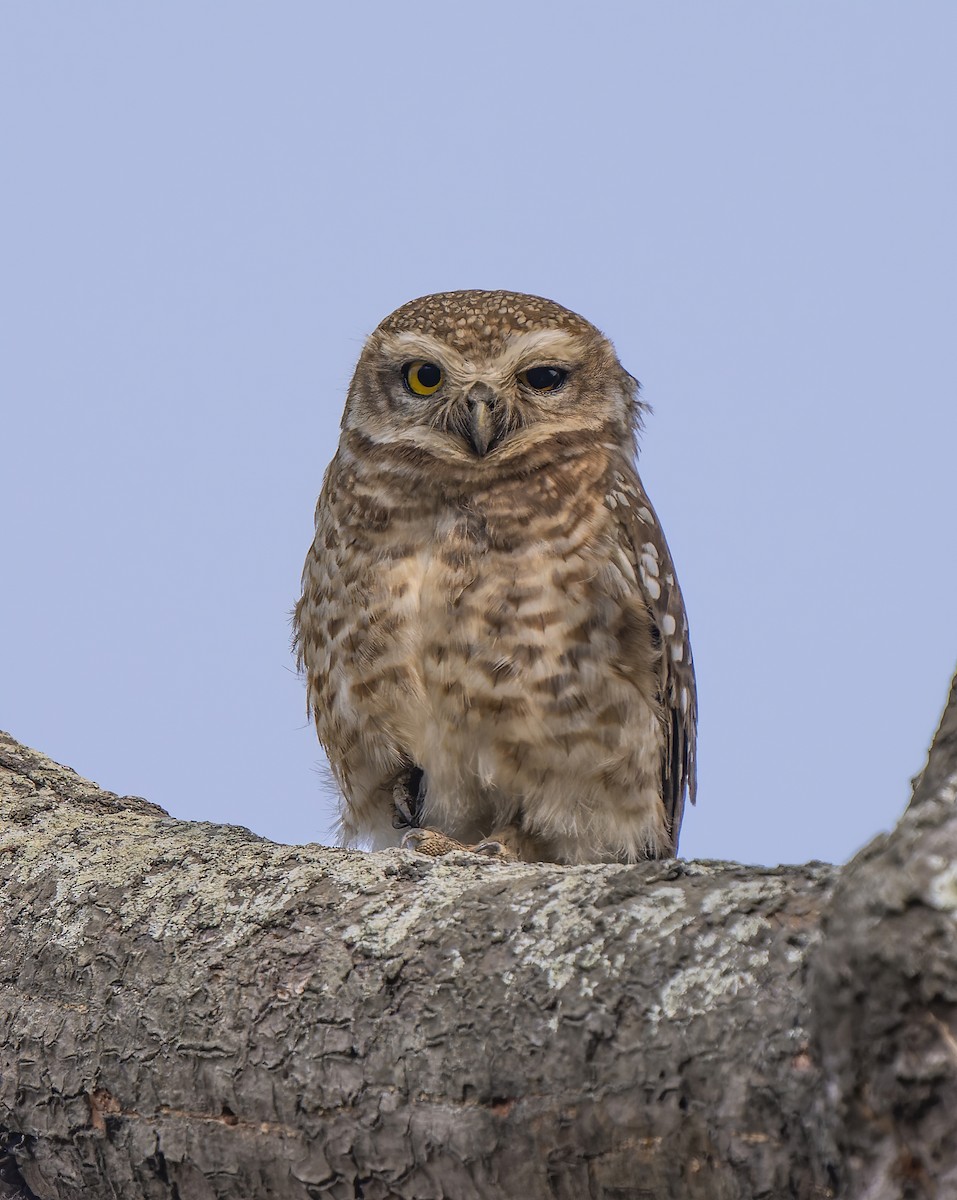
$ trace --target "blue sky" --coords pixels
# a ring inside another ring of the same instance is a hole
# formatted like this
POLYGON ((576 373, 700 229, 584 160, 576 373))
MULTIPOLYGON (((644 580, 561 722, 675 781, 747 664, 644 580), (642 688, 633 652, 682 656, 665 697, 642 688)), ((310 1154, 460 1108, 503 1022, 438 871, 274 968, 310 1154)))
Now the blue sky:
POLYGON ((326 840, 332 805, 288 648, 289 624, 323 470, 334 449, 344 392, 365 334, 406 298, 452 287, 503 287, 546 295, 586 315, 611 337, 652 405, 639 466, 671 542, 690 613, 701 701, 699 806, 685 815, 683 854, 757 861, 842 860, 897 817, 928 746, 957 658, 957 554, 953 543, 955 417, 957 8, 949 2, 482 4, 171 3, 145 6, 96 0, 81 5, 5 4, 0 11, 0 141, 5 181, 0 202, 0 503, 4 528, 0 591, 0 726, 117 792, 145 795, 180 816, 241 823, 280 841, 326 840))

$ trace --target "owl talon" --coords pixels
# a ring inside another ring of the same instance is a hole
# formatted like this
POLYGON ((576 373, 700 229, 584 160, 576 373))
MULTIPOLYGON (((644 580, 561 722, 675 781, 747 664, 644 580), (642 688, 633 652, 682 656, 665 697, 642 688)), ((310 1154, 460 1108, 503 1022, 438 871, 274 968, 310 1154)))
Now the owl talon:
POLYGON ((417 828, 425 793, 424 773, 421 768, 413 766, 401 772, 394 781, 392 791, 394 813, 392 822, 393 828, 417 828))
POLYGON ((481 855, 504 862, 513 862, 518 860, 506 843, 496 840, 486 839, 467 849, 472 853, 481 855))

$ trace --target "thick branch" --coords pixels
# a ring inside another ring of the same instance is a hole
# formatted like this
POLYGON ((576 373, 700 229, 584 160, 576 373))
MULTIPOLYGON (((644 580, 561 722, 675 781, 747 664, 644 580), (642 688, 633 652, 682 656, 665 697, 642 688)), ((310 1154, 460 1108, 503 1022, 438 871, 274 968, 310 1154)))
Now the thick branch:
MULTIPOLYGON (((38 1198, 385 1197, 684 1197, 825 1196, 854 1181, 861 1123, 872 1119, 880 1061, 902 1062, 896 1040, 919 1029, 936 1065, 920 1091, 921 1103, 950 1096, 945 1064, 954 1025, 954 883, 938 853, 955 834, 952 803, 915 806, 894 835, 871 846, 844 874, 822 864, 773 869, 683 861, 577 868, 501 864, 467 855, 434 863, 400 850, 371 855, 272 844, 238 828, 178 822, 143 800, 115 797, 9 739, 0 738, 0 921, 0 1120, 23 1178, 38 1198), (878 1020, 892 991, 895 1017, 886 1028, 878 1020)), ((925 1133, 939 1169, 949 1149, 918 1115, 908 1127, 920 1172, 925 1133)), ((900 1144, 893 1113, 880 1146, 900 1144)), ((895 1087, 916 1097, 895 1066, 895 1087)))
POLYGON ((857 1197, 949 1198, 957 1193, 957 848, 957 676, 911 805, 892 834, 876 839, 845 867, 824 920, 822 940, 813 955, 809 992, 817 1052, 827 1084, 820 1109, 820 1128, 835 1140, 846 1195, 857 1197))

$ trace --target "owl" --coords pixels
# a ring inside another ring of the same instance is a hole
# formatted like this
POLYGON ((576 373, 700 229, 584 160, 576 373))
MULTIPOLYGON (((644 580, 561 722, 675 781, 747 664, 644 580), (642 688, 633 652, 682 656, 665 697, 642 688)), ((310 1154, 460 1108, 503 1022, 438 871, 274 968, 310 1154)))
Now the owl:
POLYGON ((610 342, 584 318, 544 298, 501 291, 454 291, 411 300, 382 321, 364 345, 346 400, 338 449, 325 475, 294 617, 295 647, 307 683, 307 704, 341 792, 340 828, 343 844, 382 848, 402 841, 429 854, 463 846, 506 858, 571 864, 632 861, 675 854, 685 798, 695 799, 696 691, 686 612, 665 537, 635 468, 636 436, 643 409, 636 380, 623 369, 610 342))

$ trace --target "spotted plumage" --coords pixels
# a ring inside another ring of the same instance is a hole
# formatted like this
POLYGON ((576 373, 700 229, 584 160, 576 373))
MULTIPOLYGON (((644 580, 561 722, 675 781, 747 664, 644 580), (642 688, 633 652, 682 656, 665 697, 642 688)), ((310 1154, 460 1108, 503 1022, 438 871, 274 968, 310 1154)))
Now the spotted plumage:
POLYGON ((635 382, 619 363, 611 344, 586 320, 546 299, 504 292, 464 291, 425 297, 400 307, 375 330, 362 351, 346 402, 339 447, 325 475, 295 618, 296 648, 307 679, 309 708, 342 793, 341 830, 345 844, 395 845, 409 820, 465 845, 493 840, 517 858, 568 863, 629 860, 675 852, 685 796, 695 792, 696 695, 685 609, 663 533, 633 464, 641 407, 635 382))

